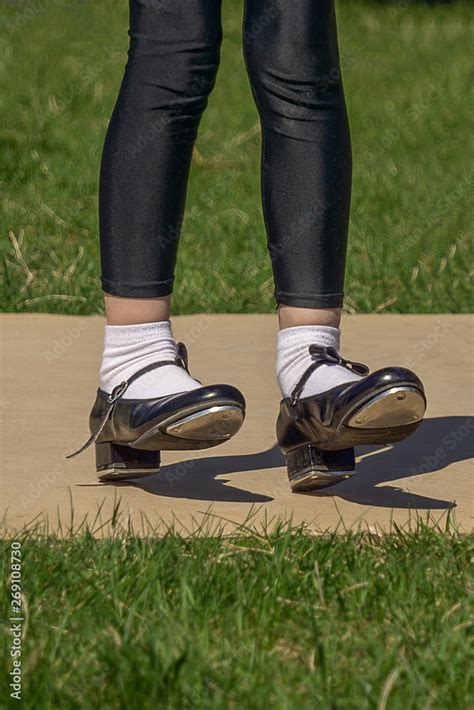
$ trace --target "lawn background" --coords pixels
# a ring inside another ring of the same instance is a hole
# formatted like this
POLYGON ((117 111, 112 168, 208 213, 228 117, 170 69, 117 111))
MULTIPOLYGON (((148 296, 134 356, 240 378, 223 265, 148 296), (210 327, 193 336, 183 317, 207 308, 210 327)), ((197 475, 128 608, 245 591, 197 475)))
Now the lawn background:
MULTIPOLYGON (((210 522, 214 535, 141 537, 120 530, 119 513, 108 537, 98 540, 90 533, 100 525, 80 526, 62 539, 44 538, 34 528, 15 537, 22 547, 22 583, 25 615, 22 665, 23 707, 35 709, 126 708, 220 710, 467 710, 472 707, 474 677, 469 659, 472 649, 472 538, 455 534, 446 516, 440 529, 431 530, 414 517, 410 529, 383 536, 372 531, 313 536, 310 530, 275 524, 227 537, 210 522)), ((9 635, 6 626, 0 640, 0 707, 17 707, 18 701, 9 699, 9 635)), ((0 569, 5 580, 9 575, 10 553, 8 539, 0 540, 0 569)), ((8 619, 9 593, 0 594, 0 614, 8 619)))
MULTIPOLYGON (((427 6, 403 2, 388 4, 343 0, 338 4, 342 64, 352 128, 355 165, 350 247, 346 283, 347 312, 467 312, 471 305, 468 280, 470 254, 468 233, 473 220, 472 199, 469 98, 472 82, 470 54, 474 23, 473 4, 427 6)), ((10 2, 1 6, 0 125, 1 251, 3 275, 1 310, 79 314, 101 313, 96 191, 101 147, 127 56, 127 2, 114 0, 39 0, 35 3, 10 2)), ((241 0, 224 0, 224 46, 218 83, 203 121, 192 170, 187 213, 181 243, 174 303, 174 313, 208 312, 272 312, 274 308, 270 260, 267 254, 259 194, 259 132, 241 53, 241 0)))

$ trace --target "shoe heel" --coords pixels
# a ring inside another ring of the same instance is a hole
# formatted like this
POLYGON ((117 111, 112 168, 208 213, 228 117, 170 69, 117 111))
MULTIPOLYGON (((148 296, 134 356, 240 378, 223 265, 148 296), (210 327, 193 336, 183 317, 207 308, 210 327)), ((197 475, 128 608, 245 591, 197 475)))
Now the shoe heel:
POLYGON ((96 469, 100 480, 111 480, 121 478, 133 478, 151 475, 158 472, 160 467, 160 452, 135 449, 127 446, 123 446, 108 442, 95 444, 96 458, 96 469))
POLYGON ((308 491, 322 489, 336 484, 353 476, 355 472, 355 457, 353 448, 334 451, 321 450, 312 444, 306 444, 288 452, 286 456, 287 469, 290 486, 293 491, 308 491))

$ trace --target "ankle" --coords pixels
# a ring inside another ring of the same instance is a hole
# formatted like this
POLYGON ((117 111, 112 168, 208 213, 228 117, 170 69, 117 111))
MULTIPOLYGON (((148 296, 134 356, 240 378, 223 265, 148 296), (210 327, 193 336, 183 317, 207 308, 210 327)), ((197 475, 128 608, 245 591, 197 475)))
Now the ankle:
POLYGON ((107 322, 109 326, 121 326, 136 325, 169 321, 171 308, 171 296, 152 298, 131 298, 119 297, 104 293, 104 298, 107 317, 107 322))
POLYGON ((339 328, 341 319, 341 308, 316 309, 295 307, 283 305, 279 305, 278 310, 279 324, 280 330, 293 327, 302 326, 326 326, 339 328))

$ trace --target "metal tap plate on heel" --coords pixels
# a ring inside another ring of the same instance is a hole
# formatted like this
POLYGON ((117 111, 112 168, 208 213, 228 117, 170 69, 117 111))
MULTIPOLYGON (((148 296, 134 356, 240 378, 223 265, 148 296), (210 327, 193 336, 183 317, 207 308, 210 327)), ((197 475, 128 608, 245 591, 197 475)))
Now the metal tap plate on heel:
POLYGON ((160 465, 160 451, 152 451, 140 450, 127 446, 119 445, 109 442, 95 444, 96 454, 96 467, 98 476, 100 480, 110 480, 138 478, 155 474, 159 471, 160 465))
POLYGON ((311 444, 307 444, 289 451, 286 455, 287 470, 291 489, 295 492, 306 492, 326 488, 336 484, 353 476, 355 472, 355 457, 353 448, 334 451, 322 450, 311 444))

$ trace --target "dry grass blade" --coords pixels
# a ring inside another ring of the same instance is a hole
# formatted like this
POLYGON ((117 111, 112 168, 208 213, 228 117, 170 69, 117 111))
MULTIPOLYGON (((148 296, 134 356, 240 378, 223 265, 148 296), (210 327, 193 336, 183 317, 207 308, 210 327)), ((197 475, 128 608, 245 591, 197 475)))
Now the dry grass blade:
POLYGON ((256 135, 260 134, 260 123, 258 122, 248 130, 240 133, 226 143, 226 150, 242 144, 256 135))
POLYGON ((235 545, 227 541, 223 546, 233 552, 248 552, 264 554, 268 556, 273 557, 274 553, 270 551, 259 548, 251 547, 240 545, 235 545))
POLYGON ((56 223, 60 225, 61 226, 70 226, 69 223, 64 220, 55 213, 46 203, 42 203, 41 208, 56 221, 56 223))
POLYGON ((81 244, 79 248, 77 256, 74 260, 69 266, 64 273, 63 277, 63 281, 68 284, 75 271, 79 262, 82 258, 84 254, 84 249, 81 244))
POLYGON ((19 240, 12 230, 8 234, 8 235, 13 247, 14 254, 22 270, 26 277, 26 280, 20 290, 20 294, 25 292, 35 277, 35 272, 32 271, 26 262, 21 250, 21 243, 23 239, 24 231, 20 230, 19 240))
POLYGON ((23 305, 30 305, 41 302, 46 301, 56 300, 79 301, 86 301, 86 298, 82 296, 77 296, 61 294, 48 294, 50 295, 41 296, 29 299, 27 299, 16 304, 17 308, 23 305))
POLYGON ((397 297, 392 297, 380 304, 375 307, 374 312, 380 312, 384 310, 386 308, 394 304, 398 299, 397 297))
POLYGON ((388 675, 381 692, 377 706, 377 710, 386 710, 387 702, 389 696, 391 691, 401 672, 401 668, 394 668, 388 675))
POLYGON ((341 594, 347 593, 358 589, 366 588, 369 586, 369 582, 359 582, 361 583, 356 583, 342 590, 341 589, 341 594))
POLYGON ((237 165, 237 161, 227 160, 218 155, 212 158, 207 159, 203 157, 203 156, 197 148, 194 148, 193 153, 193 162, 197 165, 201 167, 231 167, 237 165))
POLYGON ((317 584, 316 584, 321 604, 323 608, 326 608, 326 604, 323 591, 321 578, 319 568, 318 562, 315 562, 315 576, 317 584))

